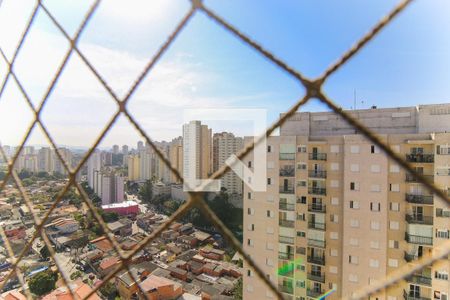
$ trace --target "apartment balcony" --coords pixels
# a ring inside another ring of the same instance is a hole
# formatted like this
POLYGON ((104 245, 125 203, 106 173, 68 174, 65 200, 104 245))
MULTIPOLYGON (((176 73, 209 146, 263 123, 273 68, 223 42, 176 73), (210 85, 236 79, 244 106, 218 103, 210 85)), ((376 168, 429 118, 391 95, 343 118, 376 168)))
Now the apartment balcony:
POLYGON ((323 274, 311 273, 307 273, 307 279, 323 283, 325 283, 325 275, 323 274))
POLYGON ((325 248, 326 244, 325 241, 312 239, 308 239, 308 246, 321 248, 325 248))
POLYGON ((326 161, 327 159, 327 154, 325 153, 309 153, 309 160, 313 160, 326 161))
POLYGON ((286 166, 282 166, 279 171, 279 176, 284 177, 295 177, 295 169, 294 165, 284 165, 286 166))
POLYGON ((433 200, 433 196, 431 195, 421 195, 409 194, 405 194, 405 200, 410 203, 415 204, 420 204, 433 205, 434 201, 433 200))
MULTIPOLYGON (((419 179, 415 176, 412 174, 406 174, 405 181, 407 182, 416 183, 420 183, 419 179)), ((432 182, 434 181, 434 177, 435 176, 431 175, 420 174, 424 177, 429 181, 432 182)))
POLYGON ((283 202, 279 202, 279 208, 280 210, 291 211, 295 211, 295 204, 287 203, 283 202))
POLYGON ((293 260, 294 258, 294 254, 292 253, 283 252, 279 252, 278 255, 279 259, 286 260, 293 260))
POLYGON ((424 236, 412 235, 408 233, 405 233, 405 239, 408 243, 426 245, 433 245, 433 238, 431 237, 424 236))
POLYGON ((404 259, 406 262, 410 262, 414 260, 416 260, 420 257, 419 256, 415 254, 411 254, 405 251, 404 254, 404 259))
POLYGON ((403 290, 403 294, 404 300, 430 300, 432 299, 428 297, 424 297, 416 295, 411 291, 408 293, 407 291, 403 290))
POLYGON ((293 286, 278 285, 278 289, 280 292, 289 294, 293 294, 294 289, 293 286))
POLYGON ((326 211, 326 205, 322 204, 320 204, 314 203, 316 204, 312 204, 308 205, 308 212, 321 213, 325 213, 326 211))
POLYGON ((418 224, 429 225, 433 225, 433 217, 431 216, 427 216, 410 214, 406 214, 405 216, 405 220, 410 224, 418 224))
POLYGON ((327 172, 325 171, 310 170, 308 173, 308 176, 311 178, 320 178, 325 179, 327 176, 327 172))
POLYGON ((321 230, 325 230, 326 228, 326 227, 325 223, 313 222, 308 222, 308 228, 313 229, 321 230))
POLYGON ((308 194, 319 195, 326 195, 326 188, 314 187, 309 187, 308 190, 308 194))
POLYGON ((295 221, 287 220, 279 220, 279 226, 289 228, 295 228, 295 221))
POLYGON ((280 186, 279 189, 279 193, 284 194, 294 194, 294 187, 292 186, 293 187, 287 186, 289 187, 280 186))
POLYGON ((309 256, 308 254, 307 261, 309 263, 311 263, 320 265, 325 266, 325 256, 309 256))
POLYGON ((326 292, 324 290, 312 289, 307 289, 307 296, 313 298, 317 298, 326 292))
POLYGON ((295 155, 296 157, 295 153, 280 153, 279 156, 279 160, 295 160, 295 155))
POLYGON ((406 278, 406 281, 410 283, 423 285, 427 286, 431 286, 432 280, 432 278, 427 276, 421 275, 413 275, 411 276, 406 278))
POLYGON ((279 236, 279 242, 281 243, 290 244, 294 244, 294 237, 279 236))
POLYGON ((434 154, 407 154, 406 156, 406 160, 409 162, 416 163, 433 163, 434 161, 434 154))

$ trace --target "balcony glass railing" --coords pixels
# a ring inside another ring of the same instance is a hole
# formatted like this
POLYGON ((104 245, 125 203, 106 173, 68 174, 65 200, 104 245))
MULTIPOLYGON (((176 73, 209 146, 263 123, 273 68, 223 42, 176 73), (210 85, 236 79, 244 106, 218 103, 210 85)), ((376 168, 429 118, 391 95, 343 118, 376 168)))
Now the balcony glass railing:
MULTIPOLYGON (((408 182, 418 183, 420 182, 418 178, 412 174, 406 174, 405 181, 408 182)), ((434 176, 433 175, 425 174, 421 174, 425 179, 431 182, 435 181, 434 180, 434 176)))
POLYGON ((279 242, 282 243, 290 244, 294 244, 294 239, 293 237, 279 236, 279 242))
POLYGON ((307 258, 307 262, 310 263, 321 265, 325 265, 325 256, 319 256, 313 255, 315 256, 308 256, 307 258))
POLYGON ((279 159, 282 160, 295 160, 295 153, 280 153, 279 155, 279 159))
POLYGON ((309 153, 309 159, 312 160, 317 160, 326 161, 327 159, 327 154, 325 153, 309 153))
POLYGON ((326 188, 316 187, 309 187, 308 189, 308 193, 310 194, 321 195, 326 195, 326 188))
POLYGON ((310 170, 308 173, 309 177, 312 178, 325 178, 327 177, 327 173, 326 171, 310 170))
POLYGON ((431 286, 432 280, 432 278, 427 276, 421 275, 413 275, 407 278, 406 279, 407 282, 412 283, 429 286, 431 286))
POLYGON ((289 186, 285 187, 284 186, 280 186, 279 189, 279 193, 286 194, 294 194, 294 188, 293 186, 289 186))
POLYGON ((316 273, 309 273, 308 272, 307 277, 310 280, 317 281, 323 283, 325 283, 325 276, 324 274, 316 273))
POLYGON ((424 236, 412 235, 408 233, 405 233, 405 240, 409 243, 415 244, 432 245, 433 243, 433 238, 431 237, 424 236))
POLYGON ((312 239, 308 239, 308 246, 323 248, 325 248, 326 243, 324 242, 326 241, 312 239))
POLYGON ((292 294, 293 294, 293 286, 278 285, 278 290, 283 293, 292 294))
POLYGON ((317 204, 312 204, 308 205, 308 211, 310 212, 325 213, 326 211, 326 205, 322 204, 318 204, 316 203, 317 204))
POLYGON ((422 163, 433 163, 434 161, 434 154, 407 154, 406 156, 406 160, 409 162, 422 163))
POLYGON ((433 217, 431 216, 427 216, 411 214, 406 214, 405 216, 405 220, 410 224, 418 224, 429 225, 433 225, 433 217))
POLYGON ((431 205, 434 203, 433 200, 433 196, 431 195, 421 195, 409 194, 405 194, 405 200, 410 203, 417 204, 426 204, 431 205))
POLYGON ((404 290, 403 293, 404 300, 431 300, 431 298, 427 297, 419 296, 421 295, 415 294, 418 293, 414 291, 410 291, 408 292, 404 290))
POLYGON ((313 229, 321 230, 325 230, 326 228, 326 227, 325 223, 313 222, 308 222, 308 228, 313 229))
POLYGON ((295 226, 295 221, 287 220, 281 220, 280 218, 279 222, 279 226, 289 228, 294 228, 295 226))
POLYGON ((279 202, 279 209, 282 210, 291 211, 295 211, 295 204, 287 203, 283 202, 279 202))
POLYGON ((409 253, 405 251, 404 254, 404 259, 406 262, 410 262, 414 260, 416 260, 420 257, 418 255, 409 253))
POLYGON ((294 258, 294 254, 292 253, 283 252, 279 252, 279 256, 278 254, 279 259, 286 260, 293 260, 294 258))
POLYGON ((308 297, 317 298, 324 293, 324 291, 319 289, 307 289, 307 295, 308 297))

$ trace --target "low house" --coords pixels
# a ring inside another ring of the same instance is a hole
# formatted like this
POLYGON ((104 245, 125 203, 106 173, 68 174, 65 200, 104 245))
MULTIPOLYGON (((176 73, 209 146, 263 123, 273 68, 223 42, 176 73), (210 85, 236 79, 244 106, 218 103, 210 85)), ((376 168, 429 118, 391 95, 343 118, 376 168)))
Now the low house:
POLYGON ((4 231, 9 240, 16 239, 18 240, 23 239, 26 237, 26 230, 25 226, 21 223, 18 223, 14 224, 9 224, 4 226, 4 231))
POLYGON ((144 214, 142 214, 137 216, 136 221, 137 226, 145 231, 148 231, 152 228, 149 226, 155 223, 155 214, 152 212, 148 212, 144 214))
POLYGON ((113 250, 113 246, 111 242, 108 240, 106 236, 102 236, 100 237, 90 241, 89 244, 93 249, 98 249, 105 253, 109 252, 113 250))
POLYGON ((107 275, 117 267, 117 264, 119 264, 120 260, 118 257, 107 257, 103 259, 98 266, 97 271, 100 276, 103 277, 107 276, 107 275))
POLYGON ((79 229, 79 224, 76 220, 69 218, 59 218, 53 221, 53 222, 46 225, 45 226, 46 229, 50 229, 54 231, 57 231, 59 235, 68 234, 75 232, 79 229))
POLYGON ((27 298, 25 295, 21 293, 17 290, 11 290, 6 292, 5 292, 0 295, 0 300, 27 300, 27 298))
POLYGON ((166 230, 161 233, 161 237, 163 240, 163 241, 167 243, 175 241, 176 239, 179 235, 179 233, 173 230, 166 230))
POLYGON ((154 300, 165 299, 167 300, 176 299, 183 294, 183 289, 181 284, 163 277, 159 277, 154 275, 150 275, 149 277, 140 283, 140 287, 145 294, 144 296, 141 291, 139 294, 139 299, 149 299, 154 300))
POLYGON ((199 254, 206 258, 219 261, 223 260, 225 253, 225 251, 219 249, 215 249, 210 247, 205 247, 201 249, 200 248, 199 254))
POLYGON ((179 226, 178 232, 179 230, 180 235, 189 235, 193 233, 194 231, 194 229, 193 224, 189 223, 185 223, 187 224, 183 224, 180 228, 179 226))
POLYGON ((124 218, 117 221, 108 223, 107 224, 108 227, 113 234, 122 236, 123 237, 130 236, 132 233, 132 226, 133 222, 126 218, 124 218))
POLYGON ((197 230, 192 233, 192 237, 193 235, 198 241, 200 245, 205 244, 211 237, 211 235, 202 231, 197 230))
POLYGON ((187 249, 191 249, 197 246, 198 241, 194 236, 188 235, 181 235, 183 236, 179 236, 176 241, 182 248, 187 249))
MULTIPOLYGON (((74 300, 78 300, 83 299, 92 291, 92 288, 88 285, 82 282, 81 279, 76 280, 76 281, 69 284, 73 294, 74 294, 75 298, 74 300)), ((45 300, 56 300, 69 299, 73 299, 72 295, 66 286, 57 288, 40 299, 45 300)), ((86 299, 91 300, 101 300, 101 298, 95 293, 86 299)))
POLYGON ((171 276, 180 280, 187 281, 188 277, 188 273, 187 271, 177 267, 170 267, 166 269, 169 270, 171 276))
POLYGON ((158 268, 158 266, 151 262, 141 262, 143 263, 136 264, 129 266, 131 274, 126 270, 119 272, 115 277, 115 283, 121 299, 129 300, 137 295, 138 289, 138 283, 146 279, 152 272, 158 268))

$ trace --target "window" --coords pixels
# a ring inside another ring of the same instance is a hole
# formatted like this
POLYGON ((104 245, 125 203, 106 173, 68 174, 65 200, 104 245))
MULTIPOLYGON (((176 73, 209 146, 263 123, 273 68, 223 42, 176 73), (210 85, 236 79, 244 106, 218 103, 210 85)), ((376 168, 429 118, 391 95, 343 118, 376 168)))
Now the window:
POLYGON ((398 267, 398 261, 397 259, 393 259, 389 258, 388 261, 388 266, 391 267, 398 267))
POLYGON ((253 290, 254 290, 252 285, 247 285, 247 291, 249 292, 253 292, 253 290))
POLYGON ((296 250, 297 253, 300 254, 306 254, 306 248, 304 247, 298 247, 296 250))
POLYGON ((271 266, 273 266, 273 260, 269 258, 266 258, 266 265, 271 266))
POLYGON ((395 240, 389 240, 389 243, 388 241, 389 248, 396 249, 400 248, 399 247, 399 242, 395 240))
POLYGON ((350 148, 350 152, 355 154, 358 153, 359 153, 359 145, 352 145, 350 148))
POLYGON ((267 185, 271 185, 271 178, 267 178, 267 185))
POLYGON ((268 195, 267 197, 267 201, 270 202, 274 202, 274 198, 275 199, 273 195, 268 195))
POLYGON ((255 229, 255 225, 253 224, 248 224, 248 230, 250 231, 254 231, 255 229))
POLYGON ((268 161, 267 164, 267 169, 273 169, 274 167, 274 162, 272 161, 268 161))
POLYGON ((437 145, 436 148, 436 153, 439 155, 446 155, 450 154, 450 146, 448 145, 437 145))
POLYGON ((350 190, 358 191, 359 189, 359 182, 350 182, 350 190))
POLYGON ((381 172, 381 168, 380 165, 376 164, 375 165, 371 165, 370 169, 372 173, 379 173, 381 172))
POLYGON ((381 205, 380 203, 372 202, 370 204, 370 210, 375 212, 379 212, 381 209, 381 205))
POLYGON ((338 232, 330 232, 330 239, 335 240, 339 239, 338 238, 338 232))
POLYGON ((248 199, 252 199, 252 195, 251 192, 248 192, 248 199))
POLYGON ((359 244, 359 240, 356 238, 350 238, 350 241, 349 242, 351 246, 358 246, 359 244))
POLYGON ((330 221, 334 223, 338 223, 338 215, 334 214, 330 214, 330 221))
POLYGON ((358 282, 358 276, 355 274, 349 274, 349 281, 352 282, 356 282, 354 283, 358 282))
POLYGON ((339 198, 336 197, 332 197, 331 200, 331 204, 333 205, 337 205, 335 206, 339 205, 339 198))
POLYGON ((274 216, 274 212, 270 210, 267 210, 266 212, 266 216, 270 218, 273 218, 274 216))
POLYGON ((252 162, 250 161, 248 161, 248 168, 251 168, 252 166, 252 162))
POLYGON ((300 237, 306 237, 306 233, 302 231, 297 231, 297 236, 300 237))
POLYGON ((274 244, 273 243, 267 242, 266 245, 266 249, 269 250, 273 250, 274 248, 274 244))
POLYGON ((393 173, 399 173, 400 171, 400 167, 397 165, 390 165, 390 172, 393 173))
POLYGON ((300 187, 306 187, 306 181, 304 180, 298 180, 297 182, 297 186, 300 187))
POLYGON ((255 210, 253 209, 255 208, 248 208, 248 215, 254 215, 255 210))
POLYGON ((400 209, 400 204, 396 202, 391 202, 390 205, 390 210, 393 211, 399 211, 400 209))
POLYGON ((330 185, 332 188, 338 188, 339 186, 339 181, 337 180, 331 180, 330 185))
POLYGON ((389 190, 393 192, 399 192, 400 190, 400 188, 399 184, 389 184, 389 190))
POLYGON ((253 246, 253 240, 249 239, 247 239, 247 245, 249 246, 253 246))
POLYGON ((296 219, 298 220, 305 221, 305 214, 297 214, 297 218, 296 219))
POLYGON ((379 184, 372 184, 371 187, 371 192, 380 192, 381 188, 379 184))
POLYGON ((300 162, 301 163, 297 163, 297 169, 300 170, 306 170, 307 166, 306 163, 300 162))
POLYGON ((330 152, 333 153, 339 153, 339 145, 330 145, 330 152))
POLYGON ((395 221, 390 221, 389 226, 390 229, 393 230, 399 230, 399 222, 395 221))
POLYGON ((359 172, 360 168, 359 170, 359 164, 351 164, 350 166, 350 170, 353 172, 359 172))
POLYGON ((271 147, 269 144, 267 147, 267 152, 271 153, 269 152, 271 152, 271 147))
POLYGON ((274 228, 272 227, 267 227, 266 229, 266 233, 269 234, 273 234, 274 232, 274 228))
POLYGON ((247 275, 248 277, 252 277, 252 272, 249 268, 247 271, 247 275))
POLYGON ((339 163, 331 163, 330 165, 330 169, 333 171, 338 171, 339 169, 339 163))
POLYGON ((298 198, 298 203, 305 204, 306 204, 307 199, 306 196, 302 196, 298 198))
POLYGON ((370 226, 371 230, 380 230, 380 222, 376 221, 371 221, 370 226))
POLYGON ((373 145, 371 145, 371 153, 379 153, 380 152, 377 146, 373 145))
POLYGON ((298 281, 300 280, 296 281, 296 287, 303 288, 305 287, 305 281, 298 281))
POLYGON ((436 231, 436 237, 439 238, 449 239, 449 232, 448 230, 438 229, 436 231))
POLYGON ((369 266, 373 268, 378 268, 379 266, 379 260, 375 259, 369 259, 369 266))
POLYGON ((304 145, 298 145, 297 148, 297 152, 302 153, 306 153, 307 151, 307 147, 304 145))
POLYGON ((380 249, 379 241, 370 241, 370 248, 373 249, 380 249))
POLYGON ((359 220, 355 219, 351 219, 350 222, 350 226, 354 228, 360 227, 359 226, 359 220))
POLYGON ((337 266, 330 266, 329 268, 329 272, 333 274, 337 274, 338 273, 338 269, 337 266))
POLYGON ((448 280, 448 273, 444 271, 435 271, 435 278, 437 279, 444 280, 448 280))
POLYGON ((330 256, 337 257, 338 255, 338 250, 336 249, 330 249, 330 256))
POLYGON ((351 200, 349 204, 350 206, 350 208, 355 209, 359 209, 359 201, 357 201, 351 200))

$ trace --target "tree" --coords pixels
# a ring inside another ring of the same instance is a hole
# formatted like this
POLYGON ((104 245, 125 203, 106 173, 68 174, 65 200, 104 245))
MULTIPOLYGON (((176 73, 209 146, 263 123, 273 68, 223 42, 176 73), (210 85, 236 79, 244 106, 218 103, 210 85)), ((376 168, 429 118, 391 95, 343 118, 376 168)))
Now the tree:
POLYGON ((112 282, 108 282, 105 284, 99 289, 103 296, 110 300, 114 300, 115 298, 118 294, 116 286, 112 282))
POLYGON ((32 176, 32 173, 25 169, 22 169, 19 173, 18 175, 21 180, 22 180, 26 178, 28 178, 32 176))
POLYGON ((152 199, 153 195, 152 186, 153 188, 151 180, 147 180, 140 188, 138 194, 142 201, 149 203, 152 199))
POLYGON ((29 281, 29 288, 32 293, 39 296, 46 294, 54 289, 58 277, 57 273, 54 273, 50 271, 43 271, 33 276, 29 281))
POLYGON ((24 186, 26 187, 31 185, 35 183, 35 181, 31 178, 26 178, 22 180, 24 186))
POLYGON ((242 277, 238 279, 238 281, 233 290, 233 296, 235 300, 242 300, 242 290, 243 286, 242 277))
POLYGON ((74 280, 83 276, 83 273, 82 272, 77 270, 78 271, 73 272, 70 276, 70 279, 73 280, 74 280))

